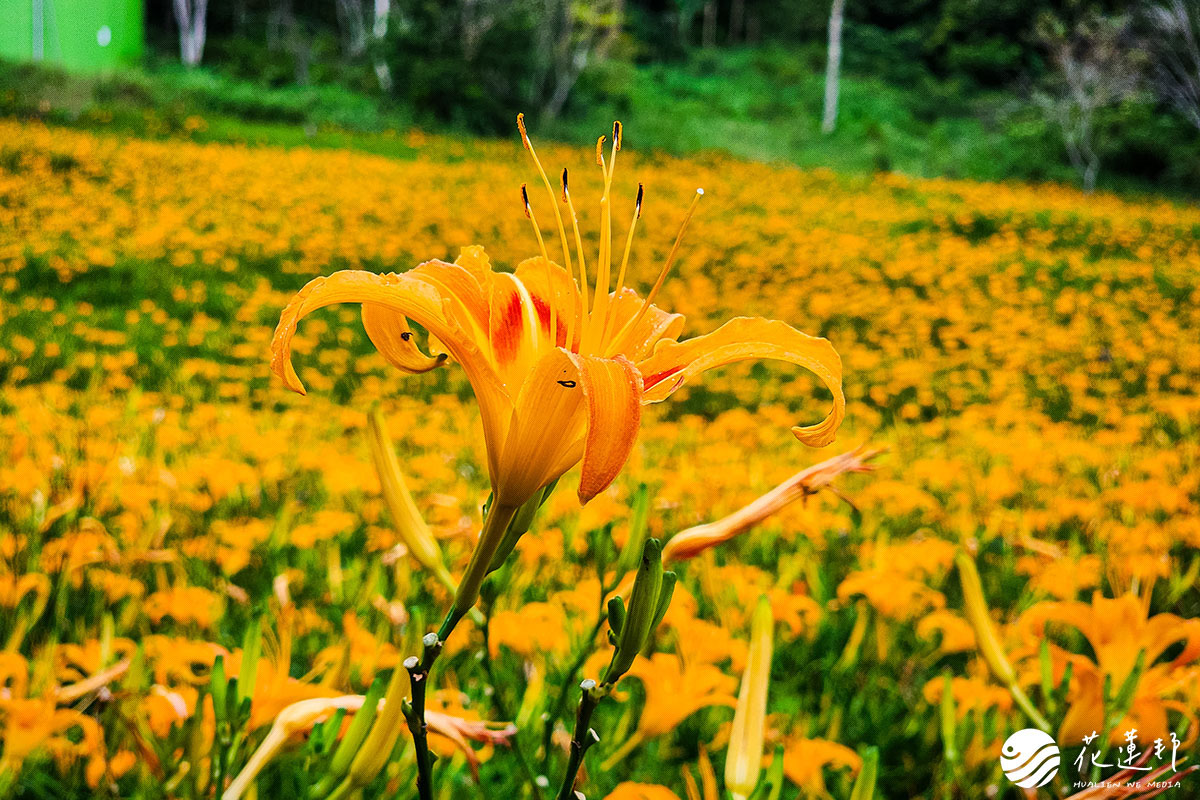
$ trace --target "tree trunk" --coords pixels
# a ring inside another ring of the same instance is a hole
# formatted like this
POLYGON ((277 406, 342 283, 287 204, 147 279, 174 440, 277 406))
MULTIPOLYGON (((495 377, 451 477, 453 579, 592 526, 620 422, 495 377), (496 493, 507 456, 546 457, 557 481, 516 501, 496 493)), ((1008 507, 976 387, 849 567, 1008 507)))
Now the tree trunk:
POLYGON ((745 0, 732 0, 729 13, 728 42, 731 44, 737 43, 741 38, 745 13, 745 0))
POLYGON ((353 60, 359 58, 365 53, 367 44, 367 37, 361 0, 337 0, 336 5, 337 17, 342 36, 345 53, 348 60, 353 60))
POLYGON ((761 29, 762 27, 761 18, 757 13, 752 13, 748 15, 745 28, 745 43, 752 45, 758 44, 761 40, 761 29))
POLYGON ((708 49, 716 45, 716 22, 717 4, 714 0, 710 0, 704 4, 703 12, 702 35, 702 46, 708 49))
POLYGON ((390 0, 374 0, 374 18, 372 30, 373 48, 373 66, 381 89, 386 95, 392 91, 394 84, 389 67, 383 52, 383 47, 387 33, 388 17, 390 13, 390 0))
POLYGON ((839 94, 839 77, 841 57, 841 45, 845 0, 832 0, 828 30, 829 34, 822 128, 822 133, 829 134, 835 129, 839 94))
POLYGON ((174 0, 174 12, 179 29, 181 61, 185 66, 192 67, 197 66, 202 59, 206 35, 206 22, 207 0, 174 0))

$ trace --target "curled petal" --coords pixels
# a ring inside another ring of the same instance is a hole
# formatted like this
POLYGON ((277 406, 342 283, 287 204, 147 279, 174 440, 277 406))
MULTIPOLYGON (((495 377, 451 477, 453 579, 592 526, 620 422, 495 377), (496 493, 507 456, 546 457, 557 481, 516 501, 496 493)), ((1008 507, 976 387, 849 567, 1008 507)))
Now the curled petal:
POLYGON ((651 356, 638 364, 645 381, 645 402, 658 402, 669 396, 689 378, 706 370, 739 361, 755 359, 776 359, 799 365, 816 374, 834 395, 834 407, 823 421, 814 425, 793 427, 792 431, 800 441, 813 446, 823 446, 832 442, 845 414, 845 400, 841 383, 841 359, 827 339, 807 335, 782 322, 755 318, 738 317, 711 333, 682 342, 662 341, 651 356))
POLYGON ((365 271, 346 270, 312 280, 297 293, 282 313, 272 340, 272 370, 283 379, 287 387, 303 395, 305 390, 290 361, 291 343, 300 319, 318 309, 345 302, 379 305, 383 309, 410 317, 446 342, 453 337, 452 327, 443 315, 442 298, 436 288, 406 275, 382 275, 365 271))
POLYGON ((311 281, 296 294, 282 313, 272 341, 272 370, 294 391, 304 395, 305 390, 291 362, 291 345, 299 320, 311 312, 334 304, 353 302, 377 307, 382 311, 408 318, 425 328, 463 368, 479 402, 489 458, 489 467, 495 475, 496 455, 506 435, 512 404, 508 392, 491 364, 486 329, 479 330, 473 322, 469 303, 472 285, 478 288, 475 278, 461 267, 431 261, 405 274, 380 274, 357 270, 340 271, 311 281), (452 284, 463 295, 454 294, 446 287, 452 284), (433 276, 441 276, 442 282, 434 282, 433 276))
POLYGON ((587 502, 610 485, 626 462, 635 442, 640 425, 643 381, 636 367, 623 356, 609 359, 569 354, 579 372, 588 419, 578 497, 583 504, 587 502))
POLYGON ((383 357, 393 366, 408 374, 418 374, 427 372, 445 363, 447 356, 443 353, 433 356, 428 356, 420 350, 405 317, 401 314, 389 310, 385 307, 370 303, 364 303, 362 307, 362 317, 364 328, 372 342, 383 357))

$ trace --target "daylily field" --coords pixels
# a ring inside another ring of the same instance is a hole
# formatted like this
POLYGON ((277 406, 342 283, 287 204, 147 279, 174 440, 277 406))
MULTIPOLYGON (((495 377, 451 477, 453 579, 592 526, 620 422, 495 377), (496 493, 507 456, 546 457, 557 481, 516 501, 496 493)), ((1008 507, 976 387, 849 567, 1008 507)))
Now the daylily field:
MULTIPOLYGON (((1024 797, 1001 771, 1001 743, 1019 728, 1048 729, 1062 749, 1060 772, 1037 796, 1070 797, 1075 780, 1174 780, 1164 797, 1197 797, 1200 775, 1190 774, 1200 712, 1200 210, 1160 200, 1084 194, 1068 188, 809 172, 706 155, 687 161, 640 152, 631 127, 612 181, 613 245, 620 256, 639 181, 646 190, 625 284, 644 296, 654 283, 697 186, 706 191, 654 304, 686 318, 681 338, 708 333, 735 316, 775 318, 831 342, 841 359, 846 415, 832 445, 807 447, 789 429, 820 422, 832 409, 831 392, 807 370, 772 360, 740 363, 692 376, 665 402, 645 406, 634 448, 613 482, 580 507, 578 467, 566 474, 434 665, 427 694, 436 797, 559 797, 583 678, 598 678, 614 655, 603 613, 608 595, 629 592, 643 539, 661 538, 678 583, 662 624, 590 721, 600 740, 587 750, 577 788, 590 800, 758 797, 1024 797), (732 520, 721 521, 806 468, 824 464, 732 520), (764 685, 770 663, 765 719, 754 715, 754 687, 764 685), (750 628, 763 595, 774 623, 750 628)), ((540 252, 520 197, 525 182, 552 259, 562 256, 552 210, 522 143, 400 133, 407 160, 354 152, 151 141, 0 120, 0 797, 414 797, 418 758, 407 728, 342 753, 372 682, 381 687, 445 615, 478 535, 491 483, 480 407, 455 356, 425 374, 405 375, 374 348, 355 303, 315 311, 299 324, 290 353, 308 396, 291 393, 271 371, 271 340, 282 311, 310 278, 346 269, 400 273, 433 258, 507 271, 540 252), (336 796, 338 759, 365 753, 379 763, 349 768, 362 779, 336 796), (420 516, 399 520, 394 477, 400 474, 420 516), (413 548, 427 524, 433 554, 413 548), (372 445, 371 411, 387 426, 372 445)), ((589 269, 597 263, 603 178, 590 144, 537 146, 552 179, 567 165, 589 269)), ((414 328, 425 353, 449 345, 414 328)), ((1131 796, 1120 786, 1088 797, 1131 796)))

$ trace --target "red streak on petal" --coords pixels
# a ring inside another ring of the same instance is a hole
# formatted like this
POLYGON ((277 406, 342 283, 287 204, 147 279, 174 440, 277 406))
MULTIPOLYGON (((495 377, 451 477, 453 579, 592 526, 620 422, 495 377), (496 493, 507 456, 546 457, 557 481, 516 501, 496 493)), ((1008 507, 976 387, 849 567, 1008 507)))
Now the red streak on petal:
POLYGON ((673 367, 669 369, 644 378, 644 388, 648 389, 673 375, 682 371, 683 365, 673 367))
POLYGON ((493 351, 496 359, 500 363, 507 363, 512 361, 516 356, 519 350, 523 333, 523 312, 520 295, 514 291, 510 295, 504 307, 500 313, 500 319, 493 321, 491 333, 493 351))

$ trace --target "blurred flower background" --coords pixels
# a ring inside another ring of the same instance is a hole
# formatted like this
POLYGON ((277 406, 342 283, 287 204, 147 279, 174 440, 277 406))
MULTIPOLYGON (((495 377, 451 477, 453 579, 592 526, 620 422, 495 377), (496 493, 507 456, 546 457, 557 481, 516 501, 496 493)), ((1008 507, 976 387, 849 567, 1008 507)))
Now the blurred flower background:
MULTIPOLYGON (((1200 447, 1200 213, 1189 200, 1200 183, 1199 115, 1186 104, 1196 5, 1061 7, 1031 0, 996 9, 951 3, 527 3, 289 2, 84 4, 1 2, 21 30, 0 46, 0 267, 0 797, 319 797, 375 681, 396 673, 446 611, 477 537, 490 484, 480 414, 460 368, 403 376, 371 346, 354 305, 309 316, 290 345, 307 397, 290 394, 269 370, 270 339, 282 309, 306 281, 342 268, 401 273, 426 260, 488 257, 502 271, 540 253, 518 187, 537 182, 512 120, 527 110, 547 168, 568 167, 589 263, 596 261, 603 181, 590 145, 621 117, 626 138, 611 190, 620 243, 641 182, 645 191, 627 284, 646 294, 698 185, 707 192, 656 304, 686 316, 688 335, 708 333, 734 315, 773 317, 830 340, 841 356, 847 415, 834 445, 809 450, 788 431, 827 414, 831 395, 809 372, 772 362, 730 366, 688 382, 669 403, 645 407, 637 443, 622 475, 581 509, 570 472, 451 638, 432 675, 427 702, 439 797, 553 797, 564 771, 581 678, 599 679, 611 657, 605 601, 630 585, 642 540, 656 536, 679 579, 668 611, 612 696, 600 702, 578 788, 589 798, 1025 796, 1000 770, 1001 743, 1023 727, 1048 729, 1063 750, 1059 777, 1038 791, 1059 798, 1133 763, 1159 769, 1188 797, 1200 705, 1200 447)), ((360 790, 366 798, 414 794, 415 752, 404 732, 360 790)))

